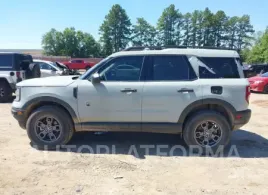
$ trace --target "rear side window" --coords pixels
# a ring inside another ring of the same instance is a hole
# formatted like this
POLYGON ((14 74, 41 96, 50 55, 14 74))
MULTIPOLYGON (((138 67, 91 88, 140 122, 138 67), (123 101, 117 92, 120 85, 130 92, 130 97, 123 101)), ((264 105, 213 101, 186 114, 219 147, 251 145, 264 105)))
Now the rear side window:
POLYGON ((152 70, 151 75, 149 80, 158 81, 175 81, 192 80, 196 78, 196 76, 191 66, 187 60, 186 57, 182 56, 168 56, 162 55, 164 56, 152 56, 152 70))
POLYGON ((0 68, 8 68, 12 67, 13 63, 13 55, 11 55, 1 54, 0 57, 0 68))
POLYGON ((234 58, 227 58, 209 57, 199 57, 198 59, 208 67, 199 67, 199 77, 202 78, 240 78, 240 77, 237 66, 236 59, 234 58))

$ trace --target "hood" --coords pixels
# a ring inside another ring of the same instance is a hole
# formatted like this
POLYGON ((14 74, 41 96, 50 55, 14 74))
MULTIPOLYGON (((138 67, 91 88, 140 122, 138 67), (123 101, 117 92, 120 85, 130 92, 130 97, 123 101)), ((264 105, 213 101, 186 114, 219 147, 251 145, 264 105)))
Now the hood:
POLYGON ((25 80, 17 84, 18 87, 40 87, 62 87, 67 86, 73 83, 79 77, 75 76, 54 76, 52 77, 38 78, 25 80))

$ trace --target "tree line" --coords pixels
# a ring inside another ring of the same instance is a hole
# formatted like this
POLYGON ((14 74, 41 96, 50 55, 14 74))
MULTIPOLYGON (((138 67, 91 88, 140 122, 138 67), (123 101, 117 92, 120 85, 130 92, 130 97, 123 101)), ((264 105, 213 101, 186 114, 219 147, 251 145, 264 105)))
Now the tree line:
POLYGON ((62 32, 52 29, 43 36, 42 40, 42 44, 44 51, 47 55, 58 55, 76 57, 103 57, 124 49, 129 46, 178 46, 201 47, 205 46, 210 47, 223 47, 232 49, 243 50, 249 48, 252 43, 254 30, 251 24, 249 15, 244 15, 240 17, 236 16, 227 16, 224 11, 220 10, 214 13, 208 8, 204 10, 196 10, 191 13, 182 13, 172 4, 168 7, 164 9, 155 27, 143 18, 137 18, 136 24, 132 24, 125 10, 119 5, 115 3, 110 10, 99 29, 100 38, 97 42, 93 36, 88 33, 77 31, 73 28, 67 28, 62 32))
POLYGON ((254 40, 253 47, 245 48, 241 53, 242 56, 245 62, 249 64, 259 64, 268 63, 268 28, 265 28, 267 29, 263 32, 258 32, 254 40))

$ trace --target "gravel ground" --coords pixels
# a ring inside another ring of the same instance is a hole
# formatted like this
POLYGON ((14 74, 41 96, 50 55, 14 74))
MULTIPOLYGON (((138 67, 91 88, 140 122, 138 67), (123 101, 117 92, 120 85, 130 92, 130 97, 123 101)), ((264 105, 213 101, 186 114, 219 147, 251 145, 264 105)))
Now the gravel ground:
POLYGON ((126 133, 109 133, 103 134, 77 133, 71 142, 72 150, 64 149, 57 151, 40 151, 30 146, 26 131, 20 129, 17 123, 10 114, 11 104, 0 104, 0 112, 0 194, 36 194, 40 195, 45 194, 156 194, 254 194, 268 194, 268 118, 268 95, 260 94, 252 94, 250 106, 253 112, 250 123, 233 133, 232 144, 235 148, 229 157, 227 153, 222 157, 184 156, 184 150, 175 150, 171 153, 171 149, 179 145, 185 146, 179 136, 156 134, 126 133), (160 150, 172 155, 159 154, 157 147, 168 147, 160 150), (150 145, 149 153, 145 153, 144 145, 150 145), (105 148, 99 149, 100 145, 108 147, 110 153, 105 152, 105 148), (100 151, 96 155, 98 148, 100 151))

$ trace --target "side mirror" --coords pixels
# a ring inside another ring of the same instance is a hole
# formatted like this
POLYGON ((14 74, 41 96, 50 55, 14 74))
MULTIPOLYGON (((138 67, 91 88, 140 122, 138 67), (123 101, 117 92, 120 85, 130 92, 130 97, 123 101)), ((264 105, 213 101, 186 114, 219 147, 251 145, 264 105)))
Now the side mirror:
POLYGON ((94 73, 92 76, 91 81, 93 84, 100 83, 101 82, 100 75, 98 73, 94 73))

